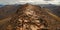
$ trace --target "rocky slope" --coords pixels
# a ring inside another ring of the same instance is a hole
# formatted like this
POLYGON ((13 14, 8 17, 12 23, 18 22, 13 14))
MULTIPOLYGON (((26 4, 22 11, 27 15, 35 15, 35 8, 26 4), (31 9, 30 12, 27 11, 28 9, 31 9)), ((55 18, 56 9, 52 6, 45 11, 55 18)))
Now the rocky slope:
MULTIPOLYGON (((55 15, 48 9, 37 6, 36 5, 26 4, 20 7, 20 6, 18 6, 16 7, 17 9, 15 9, 16 10, 15 13, 13 13, 14 14, 9 17, 9 18, 6 18, 6 19, 1 20, 0 22, 2 23, 0 23, 0 30, 60 30, 60 17, 55 15), (12 18, 10 19, 10 18, 12 18)), ((6 12, 8 11, 8 12, 11 12, 11 11, 9 11, 10 9, 14 9, 15 8, 15 6, 11 6, 9 7, 9 6, 6 6, 5 8, 3 8, 4 10, 8 8, 8 10, 6 10, 6 12), (6 7, 8 7, 6 8, 6 7)), ((6 13, 1 13, 2 15, 6 13)), ((10 13, 7 13, 10 14, 10 13)), ((14 10, 13 10, 14 11, 14 10)), ((9 16, 9 15, 8 16, 9 16)))

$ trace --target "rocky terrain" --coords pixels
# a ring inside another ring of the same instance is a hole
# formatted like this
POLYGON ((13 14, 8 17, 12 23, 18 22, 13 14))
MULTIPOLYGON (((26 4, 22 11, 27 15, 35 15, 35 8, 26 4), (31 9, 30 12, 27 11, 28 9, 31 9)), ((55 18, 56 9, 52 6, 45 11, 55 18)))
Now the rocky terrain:
MULTIPOLYGON (((2 7, 0 10, 1 11, 0 14, 2 16, 4 16, 4 19, 1 19, 0 24, 0 30, 60 30, 60 17, 56 15, 54 15, 53 11, 48 10, 50 9, 43 8, 39 6, 28 4, 22 6, 21 7, 19 6, 8 6, 8 5, 4 7, 6 8, 2 7), (6 13, 7 13, 7 14, 6 15, 6 13), (11 14, 10 15, 10 13, 11 13, 11 14)), ((59 7, 58 6, 57 11, 59 11, 59 7)), ((57 14, 59 14, 58 12, 57 14)))
MULTIPOLYGON (((0 19, 2 19, 6 17, 6 14, 8 16, 15 13, 17 10, 16 9, 20 8, 18 7, 23 5, 0 5, 0 19)), ((45 5, 46 4, 40 4, 42 5, 37 5, 39 6, 50 9, 52 13, 60 17, 60 13, 59 15, 60 12, 60 8, 59 10, 60 6, 57 6, 49 4, 45 5)))

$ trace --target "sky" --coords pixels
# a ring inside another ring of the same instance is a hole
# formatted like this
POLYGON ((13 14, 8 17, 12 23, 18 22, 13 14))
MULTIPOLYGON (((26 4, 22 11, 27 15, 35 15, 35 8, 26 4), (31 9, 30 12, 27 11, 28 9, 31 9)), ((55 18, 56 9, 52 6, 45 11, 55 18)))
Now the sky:
POLYGON ((0 4, 7 5, 18 4, 23 4, 27 3, 34 4, 49 4, 60 5, 60 0, 0 0, 0 4))

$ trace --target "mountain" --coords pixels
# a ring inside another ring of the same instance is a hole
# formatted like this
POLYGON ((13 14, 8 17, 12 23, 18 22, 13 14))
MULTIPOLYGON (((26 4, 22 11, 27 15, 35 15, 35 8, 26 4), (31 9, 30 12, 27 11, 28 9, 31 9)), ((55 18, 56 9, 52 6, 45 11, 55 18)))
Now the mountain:
MULTIPOLYGON (((0 19, 7 17, 15 13, 20 6, 21 6, 23 5, 19 5, 15 4, 16 5, 0 5, 0 19)), ((41 4, 37 6, 41 6, 42 8, 46 8, 50 9, 52 13, 60 17, 60 6, 56 6, 51 4, 41 4)))
POLYGON ((0 8, 5 6, 6 5, 1 5, 0 3, 0 8))
POLYGON ((60 17, 60 6, 58 6, 50 4, 46 5, 48 4, 42 4, 39 6, 50 9, 51 12, 56 15, 60 17))
POLYGON ((15 5, 6 5, 2 7, 0 7, 0 19, 3 18, 8 17, 10 15, 15 13, 17 8, 19 7, 15 5))
MULTIPOLYGON (((12 6, 11 5, 9 6, 8 5, 5 8, 3 8, 5 13, 2 12, 1 14, 5 15, 5 14, 8 14, 6 16, 14 14, 16 12, 16 14, 14 16, 11 17, 11 20, 10 17, 9 18, 7 18, 0 21, 0 30, 22 30, 23 29, 23 30, 59 30, 60 29, 60 18, 57 16, 53 14, 55 13, 55 11, 53 12, 53 10, 49 9, 47 7, 39 7, 39 6, 35 6, 36 5, 26 4, 22 6, 21 7, 20 6, 15 6, 14 5, 12 6), (15 10, 17 10, 17 12, 15 10), (11 12, 11 11, 13 11, 11 12), (16 7, 16 8, 15 8, 16 7), (20 8, 19 7, 20 7, 20 8), (50 10, 51 10, 51 11, 50 10), (11 14, 10 14, 11 13, 11 14), (23 25, 23 26, 22 26, 23 25)), ((59 9, 59 7, 57 9, 59 9)), ((50 6, 49 7, 50 8, 50 6)), ((57 11, 57 10, 56 10, 57 11)))

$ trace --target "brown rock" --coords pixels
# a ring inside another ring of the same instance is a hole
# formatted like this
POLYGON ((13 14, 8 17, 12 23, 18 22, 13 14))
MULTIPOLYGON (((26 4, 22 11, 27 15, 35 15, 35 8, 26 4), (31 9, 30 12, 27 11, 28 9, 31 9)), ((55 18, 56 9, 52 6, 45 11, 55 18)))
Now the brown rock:
MULTIPOLYGON (((16 14, 11 18, 11 20, 9 20, 7 25, 9 25, 9 26, 6 26, 6 28, 4 29, 3 27, 2 29, 6 30, 5 29, 9 29, 9 30, 56 30, 57 29, 58 30, 58 28, 60 29, 60 27, 58 25, 60 25, 60 24, 57 24, 60 23, 60 18, 57 16, 51 13, 49 9, 46 9, 46 8, 41 8, 41 7, 35 5, 31 5, 31 4, 26 4, 18 8, 16 14), (9 28, 7 28, 7 27, 9 27, 9 28), (59 22, 58 21, 59 21, 59 22), (58 23, 57 22, 58 22, 58 23), (12 27, 12 28, 11 28, 12 27), (57 27, 58 27, 58 28, 57 27)), ((4 27, 4 26, 3 26, 4 27)))

